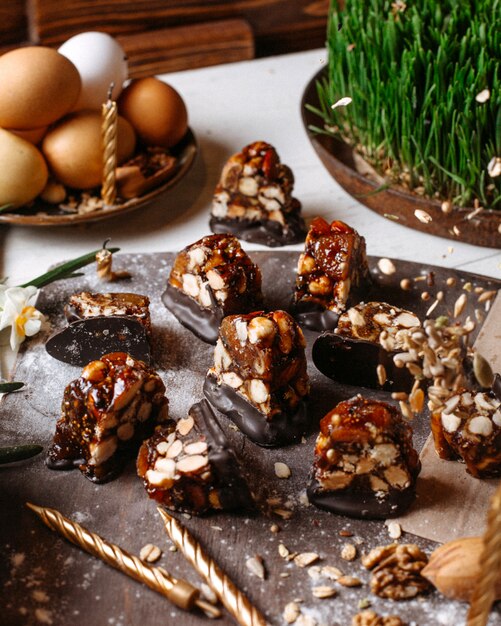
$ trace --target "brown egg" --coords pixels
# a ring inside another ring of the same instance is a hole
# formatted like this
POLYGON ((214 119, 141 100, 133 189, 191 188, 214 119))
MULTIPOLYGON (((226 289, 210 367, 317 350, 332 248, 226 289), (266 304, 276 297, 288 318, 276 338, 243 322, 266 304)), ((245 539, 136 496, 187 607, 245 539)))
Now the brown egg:
POLYGON ((40 151, 27 141, 3 129, 0 129, 0 206, 9 205, 16 207, 27 203, 36 197, 45 186, 48 176, 47 166, 40 151))
POLYGON ((44 126, 39 128, 25 129, 22 130, 18 129, 6 129, 10 132, 35 145, 40 143, 47 131, 48 126, 44 126))
POLYGON ((179 93, 171 86, 155 78, 150 77, 132 81, 122 93, 118 101, 119 111, 132 125, 143 142, 149 145, 171 147, 180 141, 186 133, 188 125, 187 109, 179 93))
POLYGON ((0 126, 22 130, 47 126, 60 118, 72 109, 78 98, 81 86, 81 79, 78 71, 71 61, 51 48, 34 46, 12 50, 0 56, 0 126))
MULTIPOLYGON (((55 179, 67 186, 79 189, 86 189, 98 186, 102 183, 103 159, 101 129, 102 123, 101 114, 97 112, 85 111, 68 115, 46 134, 42 144, 42 150, 55 179)), ((118 121, 117 146, 117 160, 119 164, 130 158, 135 150, 135 134, 133 128, 126 120, 119 116, 118 121)))

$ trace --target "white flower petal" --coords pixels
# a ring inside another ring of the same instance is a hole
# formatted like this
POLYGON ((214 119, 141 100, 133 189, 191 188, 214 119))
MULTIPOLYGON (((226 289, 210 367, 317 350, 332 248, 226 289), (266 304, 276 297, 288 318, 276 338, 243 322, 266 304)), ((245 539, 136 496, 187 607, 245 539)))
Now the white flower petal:
POLYGON ((41 327, 42 323, 42 319, 37 319, 32 317, 25 323, 24 327, 25 335, 29 337, 33 336, 38 333, 41 327))
POLYGON ((479 103, 483 103, 487 102, 490 98, 490 90, 488 89, 484 89, 476 95, 475 100, 479 103))

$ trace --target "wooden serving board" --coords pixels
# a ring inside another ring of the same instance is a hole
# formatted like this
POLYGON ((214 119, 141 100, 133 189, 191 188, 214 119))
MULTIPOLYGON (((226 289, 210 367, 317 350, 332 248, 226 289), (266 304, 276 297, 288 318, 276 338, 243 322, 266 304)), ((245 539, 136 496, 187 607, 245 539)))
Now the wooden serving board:
MULTIPOLYGON (((165 550, 158 565, 199 585, 199 578, 179 552, 172 552, 154 502, 148 499, 132 462, 118 479, 104 485, 93 485, 78 472, 56 472, 45 468, 43 454, 33 460, 0 469, 0 582, 3 594, 1 623, 7 626, 39 624, 111 626, 168 624, 201 625, 208 619, 197 614, 185 614, 158 595, 75 548, 51 532, 24 506, 26 501, 56 509, 136 555, 149 542, 165 550)), ((318 625, 348 626, 365 598, 381 614, 397 614, 410 624, 458 626, 464 622, 467 606, 445 599, 436 592, 424 598, 397 604, 370 595, 369 574, 358 559, 348 564, 339 555, 344 542, 355 543, 359 553, 391 541, 383 522, 358 521, 334 515, 307 505, 304 492, 313 456, 316 426, 301 444, 273 450, 258 447, 230 427, 230 422, 224 417, 222 423, 243 461, 246 474, 261 509, 254 517, 223 513, 199 519, 178 517, 266 616, 272 625, 283 624, 282 612, 286 603, 300 598, 303 613, 312 617, 318 625), (317 552, 321 557, 320 565, 333 565, 365 582, 359 589, 348 589, 327 580, 314 580, 306 571, 278 556, 278 543, 284 543, 291 552, 317 552), (257 554, 263 557, 267 573, 264 582, 252 575, 245 566, 246 559, 257 554), (317 600, 311 588, 323 584, 336 586, 337 597, 317 600), (274 472, 274 462, 284 461, 292 471, 291 479, 278 479, 274 472), (272 512, 275 507, 291 511, 288 521, 272 512), (339 536, 341 530, 350 530, 354 536, 348 539, 339 536), (278 535, 271 532, 272 523, 281 527, 278 535)), ((50 319, 53 330, 63 326, 62 306, 74 291, 132 291, 150 296, 154 338, 154 364, 166 384, 172 418, 184 417, 192 403, 202 398, 202 383, 214 351, 181 326, 159 300, 174 258, 173 254, 119 255, 114 269, 126 269, 134 275, 131 281, 109 284, 99 282, 92 268, 82 277, 43 288, 38 306, 50 319)), ((64 388, 81 370, 51 359, 43 349, 49 330, 23 345, 14 379, 26 382, 24 391, 7 396, 0 407, 0 440, 2 445, 40 441, 46 448, 51 442, 64 388)), ((398 272, 388 277, 378 273, 375 257, 370 259, 381 298, 424 315, 433 300, 423 302, 420 292, 444 290, 445 298, 432 315, 449 314, 465 283, 497 290, 501 282, 461 272, 394 260, 398 272), (432 270, 434 285, 418 279, 410 292, 399 288, 401 278, 427 277, 432 270), (456 287, 446 287, 446 279, 453 275, 457 280, 456 287)), ((288 308, 298 253, 273 251, 250 254, 262 269, 266 305, 271 308, 288 308)), ((338 401, 361 390, 331 382, 315 369, 310 358, 309 369, 312 385, 310 408, 314 425, 338 401)), ((415 420, 415 445, 421 449, 429 431, 427 416, 415 420)), ((415 542, 429 553, 436 544, 405 534, 400 541, 415 542)), ((489 625, 501 624, 500 608, 492 614, 489 625)), ((467 311, 472 315, 477 297, 471 293, 467 311)), ((388 394, 371 391, 370 395, 388 400, 388 394)), ((231 624, 231 618, 226 614, 218 623, 231 624)), ((316 335, 306 333, 309 349, 316 335)), ((458 464, 458 472, 466 471, 458 464)))

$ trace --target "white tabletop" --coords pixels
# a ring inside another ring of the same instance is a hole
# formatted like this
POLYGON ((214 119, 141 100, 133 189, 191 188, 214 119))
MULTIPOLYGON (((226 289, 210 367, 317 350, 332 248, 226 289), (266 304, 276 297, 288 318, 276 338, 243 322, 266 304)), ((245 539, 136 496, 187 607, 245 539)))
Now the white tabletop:
MULTIPOLYGON (((304 88, 311 77, 325 62, 325 50, 316 50, 170 74, 161 77, 178 89, 187 103, 191 126, 199 142, 200 152, 193 168, 183 181, 152 207, 102 222, 77 226, 53 228, 31 228, 0 225, 0 276, 8 276, 10 285, 19 284, 45 271, 50 265, 98 248, 107 237, 124 252, 175 251, 209 233, 208 220, 211 197, 223 164, 230 155, 254 140, 265 140, 275 146, 282 160, 292 168, 296 179, 295 196, 302 202, 304 215, 307 221, 320 214, 326 219, 343 219, 365 236, 369 254, 394 257, 467 270, 495 277, 501 275, 501 253, 497 251, 430 236, 401 226, 379 216, 345 193, 326 171, 311 146, 301 121, 300 102, 304 88)), ((243 242, 245 249, 257 249, 261 247, 243 242)))

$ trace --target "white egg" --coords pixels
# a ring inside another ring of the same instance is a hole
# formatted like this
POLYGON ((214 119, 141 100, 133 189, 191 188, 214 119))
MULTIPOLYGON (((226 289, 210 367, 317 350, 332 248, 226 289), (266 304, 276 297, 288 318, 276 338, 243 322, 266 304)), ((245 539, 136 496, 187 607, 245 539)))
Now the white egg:
POLYGON ((110 85, 114 84, 112 96, 115 101, 122 91, 123 84, 128 76, 128 66, 125 52, 118 42, 108 34, 100 32, 83 32, 69 39, 59 48, 59 52, 73 62, 80 74, 82 82, 80 97, 72 111, 77 111, 85 109, 100 109, 102 104, 106 102, 110 85))

